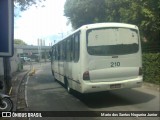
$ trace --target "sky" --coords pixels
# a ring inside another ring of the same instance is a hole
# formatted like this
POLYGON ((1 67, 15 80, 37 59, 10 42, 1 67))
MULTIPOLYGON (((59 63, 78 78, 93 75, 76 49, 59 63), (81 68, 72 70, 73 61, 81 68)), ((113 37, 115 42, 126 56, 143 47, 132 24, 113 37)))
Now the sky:
POLYGON ((32 6, 27 10, 23 12, 19 12, 18 8, 17 10, 16 8, 15 11, 16 15, 18 12, 20 15, 20 17, 15 17, 14 22, 14 39, 20 39, 22 40, 29 45, 36 45, 38 44, 37 40, 40 39, 45 40, 45 45, 48 46, 52 43, 53 46, 55 40, 56 42, 60 41, 63 38, 70 33, 71 33, 72 29, 71 24, 67 25, 66 24, 68 20, 64 15, 64 8, 65 0, 46 0, 46 1, 42 3, 45 7, 40 7, 41 5, 38 7, 32 6))

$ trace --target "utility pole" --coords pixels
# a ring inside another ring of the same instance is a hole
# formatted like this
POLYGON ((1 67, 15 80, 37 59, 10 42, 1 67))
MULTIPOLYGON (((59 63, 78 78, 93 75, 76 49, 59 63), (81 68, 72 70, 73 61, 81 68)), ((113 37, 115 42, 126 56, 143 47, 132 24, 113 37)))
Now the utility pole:
POLYGON ((10 90, 12 85, 11 81, 12 77, 11 72, 10 57, 3 57, 3 61, 4 71, 4 91, 6 94, 9 93, 10 90))
POLYGON ((0 33, 0 43, 1 41, 0 48, 0 56, 3 57, 3 61, 4 75, 4 91, 7 95, 8 94, 11 88, 11 78, 12 80, 11 72, 10 57, 13 56, 14 46, 14 40, 13 42, 14 35, 13 37, 14 31, 14 1, 12 0, 0 0, 0 28, 1 26, 0 33))

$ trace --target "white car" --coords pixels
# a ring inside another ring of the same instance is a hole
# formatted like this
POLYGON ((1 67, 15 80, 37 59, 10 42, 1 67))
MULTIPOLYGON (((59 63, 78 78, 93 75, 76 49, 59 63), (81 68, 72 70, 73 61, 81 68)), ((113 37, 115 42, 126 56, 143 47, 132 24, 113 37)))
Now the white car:
POLYGON ((31 59, 27 57, 22 57, 20 58, 24 61, 31 61, 31 59))

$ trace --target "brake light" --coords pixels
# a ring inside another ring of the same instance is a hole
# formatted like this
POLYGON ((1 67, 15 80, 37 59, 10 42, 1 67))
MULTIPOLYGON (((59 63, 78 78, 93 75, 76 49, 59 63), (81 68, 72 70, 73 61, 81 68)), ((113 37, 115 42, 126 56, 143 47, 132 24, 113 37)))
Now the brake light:
POLYGON ((90 78, 89 71, 87 71, 83 73, 83 80, 90 80, 90 78))
POLYGON ((142 75, 143 71, 142 72, 142 67, 139 67, 139 75, 142 75))

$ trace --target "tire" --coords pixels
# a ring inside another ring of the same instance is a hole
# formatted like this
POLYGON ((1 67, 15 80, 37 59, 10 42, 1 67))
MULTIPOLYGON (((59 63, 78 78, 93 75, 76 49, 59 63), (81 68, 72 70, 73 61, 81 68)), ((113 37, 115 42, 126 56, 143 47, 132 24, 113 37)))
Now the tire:
POLYGON ((57 80, 55 77, 53 70, 51 70, 52 72, 53 77, 56 82, 57 80))
POLYGON ((53 77, 54 75, 54 73, 52 69, 51 70, 53 77))
POLYGON ((55 81, 58 82, 58 81, 55 76, 56 75, 53 76, 55 81))
POLYGON ((11 99, 7 97, 6 97, 2 98, 1 102, 2 100, 2 105, 0 105, 0 111, 12 111, 13 107, 13 103, 11 99))
POLYGON ((72 93, 72 89, 70 88, 68 80, 66 80, 66 84, 65 82, 67 91, 70 95, 72 93))

